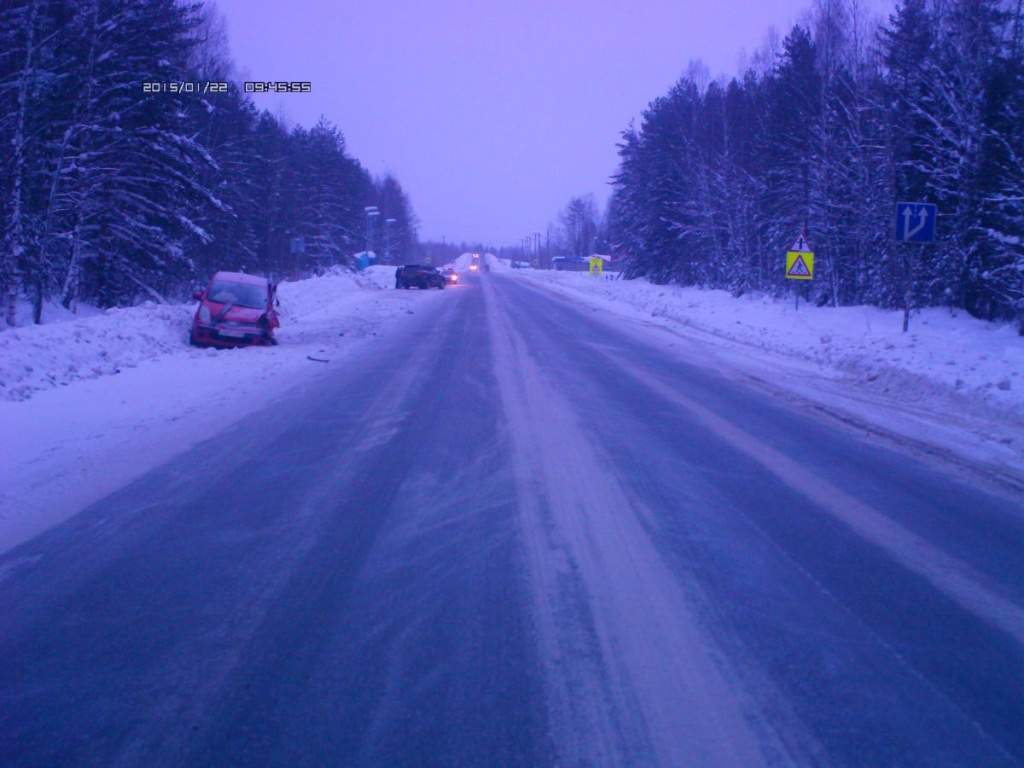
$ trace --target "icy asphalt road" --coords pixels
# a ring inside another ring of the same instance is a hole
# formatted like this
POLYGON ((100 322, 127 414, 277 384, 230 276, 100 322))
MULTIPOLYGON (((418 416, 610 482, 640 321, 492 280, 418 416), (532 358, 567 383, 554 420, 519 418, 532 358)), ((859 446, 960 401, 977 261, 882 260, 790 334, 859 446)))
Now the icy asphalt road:
POLYGON ((420 333, 396 335, 331 381, 300 387, 285 404, 253 416, 0 559, 0 765, 338 765, 995 766, 1024 764, 1024 515, 1019 504, 954 481, 944 471, 838 432, 704 367, 694 350, 671 354, 560 299, 501 275, 485 275, 449 292, 420 333))

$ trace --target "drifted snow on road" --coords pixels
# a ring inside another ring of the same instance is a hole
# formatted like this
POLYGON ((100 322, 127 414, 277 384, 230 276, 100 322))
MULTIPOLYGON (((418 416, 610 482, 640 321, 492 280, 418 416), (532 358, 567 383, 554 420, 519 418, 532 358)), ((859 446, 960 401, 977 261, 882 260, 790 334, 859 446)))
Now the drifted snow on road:
POLYGON ((153 304, 64 316, 44 325, 17 328, 0 333, 0 443, 0 553, 42 531, 185 449, 213 435, 241 417, 268 405, 290 388, 328 372, 389 327, 415 321, 418 306, 438 300, 437 292, 393 291, 393 267, 374 266, 359 275, 344 271, 280 285, 282 325, 277 346, 220 350, 191 348, 186 339, 196 304, 162 305, 153 304))

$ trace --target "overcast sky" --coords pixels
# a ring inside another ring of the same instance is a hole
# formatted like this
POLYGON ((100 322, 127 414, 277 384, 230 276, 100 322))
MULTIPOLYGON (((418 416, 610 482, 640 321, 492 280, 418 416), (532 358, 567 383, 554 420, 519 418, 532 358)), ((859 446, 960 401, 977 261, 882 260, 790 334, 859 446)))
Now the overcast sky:
POLYGON ((227 21, 233 57, 247 80, 312 80, 312 93, 270 97, 260 104, 308 127, 323 113, 344 131, 350 151, 374 173, 394 172, 408 192, 421 222, 421 237, 511 244, 530 231, 542 231, 572 194, 594 193, 601 205, 606 200, 621 130, 684 72, 690 59, 702 59, 713 73, 735 74, 740 51, 757 49, 772 24, 784 35, 810 0, 418 0, 366 1, 292 0, 286 3, 216 0, 227 21))

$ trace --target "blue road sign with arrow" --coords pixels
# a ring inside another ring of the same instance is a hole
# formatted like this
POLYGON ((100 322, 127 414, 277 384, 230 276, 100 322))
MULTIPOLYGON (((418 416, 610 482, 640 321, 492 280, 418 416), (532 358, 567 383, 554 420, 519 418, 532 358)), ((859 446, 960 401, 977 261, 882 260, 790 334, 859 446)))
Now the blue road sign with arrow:
POLYGON ((930 243, 935 241, 936 234, 937 206, 929 203, 903 202, 896 205, 896 232, 897 240, 905 242, 930 243))

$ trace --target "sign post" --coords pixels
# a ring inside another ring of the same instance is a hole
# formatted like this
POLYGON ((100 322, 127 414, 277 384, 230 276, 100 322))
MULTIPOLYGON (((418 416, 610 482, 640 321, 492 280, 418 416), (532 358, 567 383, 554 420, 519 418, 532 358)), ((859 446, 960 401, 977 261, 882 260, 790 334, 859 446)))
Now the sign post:
POLYGON ((904 279, 905 283, 904 302, 903 332, 908 332, 910 311, 913 298, 913 280, 914 264, 912 244, 916 243, 922 246, 935 242, 937 225, 937 205, 920 202, 901 202, 896 204, 896 221, 895 232, 897 241, 907 244, 904 254, 904 279))
MULTIPOLYGON (((814 274, 814 254, 807 239, 806 231, 804 231, 793 244, 786 254, 786 262, 785 277, 790 280, 805 281, 813 280, 814 274)), ((799 288, 795 288, 795 309, 799 308, 799 288)))

